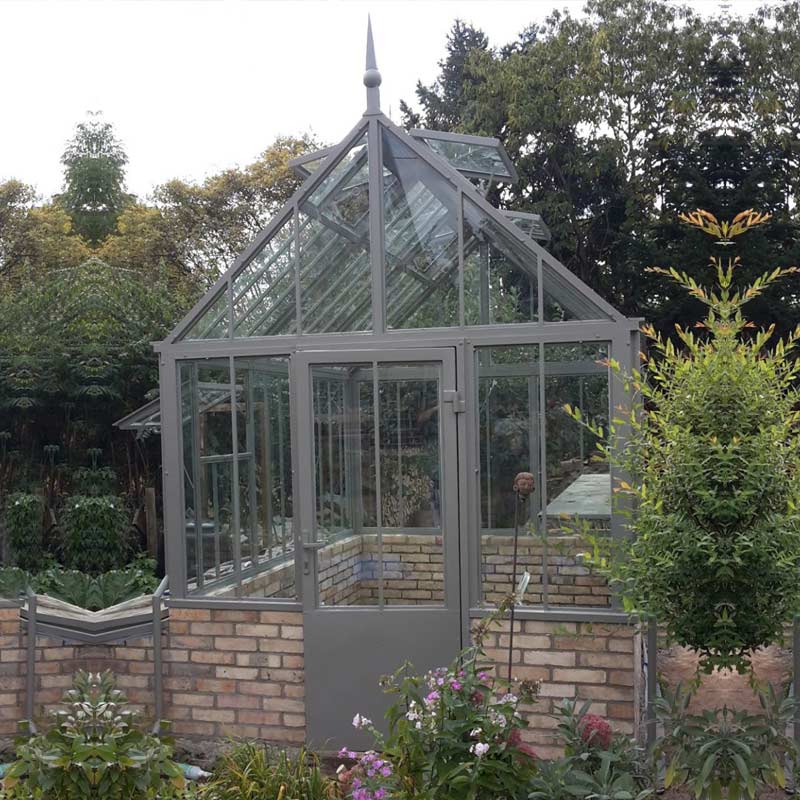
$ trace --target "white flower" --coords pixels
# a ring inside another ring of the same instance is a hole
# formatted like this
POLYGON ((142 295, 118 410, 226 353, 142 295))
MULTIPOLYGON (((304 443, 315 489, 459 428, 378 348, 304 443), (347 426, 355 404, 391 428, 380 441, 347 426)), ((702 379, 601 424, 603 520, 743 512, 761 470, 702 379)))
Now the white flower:
POLYGON ((501 698, 500 703, 509 703, 516 704, 518 701, 518 697, 511 693, 507 693, 501 698))
POLYGON ((352 724, 354 728, 359 729, 365 728, 372 725, 372 721, 369 719, 359 714, 356 714, 353 719, 352 724))
POLYGON ((489 712, 489 716, 491 723, 503 729, 506 726, 507 722, 505 715, 493 708, 489 712))
POLYGON ((479 758, 483 756, 487 753, 489 749, 489 745, 485 743, 481 742, 477 742, 470 747, 470 752, 479 758))
POLYGON ((469 734, 471 738, 478 738, 482 733, 482 732, 481 728, 474 728, 469 734))

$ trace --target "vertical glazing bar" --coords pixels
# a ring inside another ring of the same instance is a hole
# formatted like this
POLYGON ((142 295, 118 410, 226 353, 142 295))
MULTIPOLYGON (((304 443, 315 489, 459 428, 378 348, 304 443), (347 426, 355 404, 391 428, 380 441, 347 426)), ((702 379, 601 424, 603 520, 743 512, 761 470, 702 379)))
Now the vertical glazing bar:
POLYGON ((459 190, 457 198, 458 254, 458 265, 459 275, 458 279, 459 301, 459 323, 462 327, 466 325, 465 313, 465 275, 464 252, 464 237, 463 192, 459 190))
POLYGON ((36 633, 37 595, 28 587, 27 596, 27 610, 28 614, 26 638, 26 706, 25 710, 26 718, 32 722, 34 718, 34 698, 36 678, 36 633))
POLYGON ((380 432, 379 381, 379 364, 375 360, 372 364, 373 370, 373 379, 372 383, 373 391, 374 444, 375 472, 376 500, 376 513, 378 564, 378 607, 384 609, 383 548, 383 504, 381 475, 380 432))
POLYGON ((539 323, 543 323, 545 315, 544 310, 544 292, 543 267, 541 255, 537 253, 535 257, 536 259, 537 289, 537 316, 536 318, 539 323))
MULTIPOLYGON (((202 447, 201 425, 203 421, 200 414, 198 367, 196 363, 192 363, 191 372, 192 377, 191 386, 191 419, 193 442, 193 449, 192 453, 195 503, 194 514, 195 556, 195 578, 198 589, 203 588, 203 548, 202 539, 204 511, 206 504, 207 488, 204 483, 206 475, 200 462, 200 455, 202 447)), ((184 559, 188 556, 188 552, 184 554, 184 559)))
MULTIPOLYGON (((187 468, 185 448, 189 443, 184 440, 182 404, 181 393, 183 389, 180 379, 180 363, 163 351, 159 356, 160 407, 162 431, 161 441, 164 507, 165 558, 167 573, 171 576, 172 588, 175 597, 185 597, 187 593, 187 566, 188 536, 186 508, 190 501, 186 494, 186 476, 183 471, 187 468)), ((196 487, 197 475, 193 470, 191 490, 193 494, 196 487)))
POLYGON ((539 350, 539 412, 540 478, 541 490, 540 494, 541 510, 542 566, 542 600, 545 607, 549 606, 549 580, 548 567, 549 553, 548 544, 549 530, 547 514, 548 493, 547 486, 547 445, 546 422, 546 404, 545 357, 545 344, 540 342, 538 346, 539 350))
POLYGON ((232 545, 234 565, 234 572, 236 580, 236 596, 241 596, 242 590, 241 535, 241 520, 240 497, 237 405, 235 365, 233 356, 229 356, 229 390, 233 454, 231 490, 232 494, 233 522, 232 528, 233 532, 232 545))
MULTIPOLYGON (((287 550, 286 531, 286 480, 285 457, 285 441, 283 409, 283 381, 280 380, 276 397, 276 406, 278 437, 278 452, 280 499, 281 529, 281 549, 284 554, 287 550)), ((270 528, 270 542, 272 542, 272 532, 270 528)), ((272 556, 272 549, 270 549, 270 559, 272 556)), ((271 432, 271 420, 270 422, 270 434, 271 432)), ((286 408, 290 407, 288 402, 286 408)))
POLYGON ((480 320, 481 324, 490 324, 491 320, 490 287, 490 251, 488 242, 484 241, 479 244, 480 286, 479 294, 480 300, 480 320))
POLYGON ((336 507, 334 500, 334 484, 333 453, 334 437, 333 432, 334 422, 332 400, 332 380, 329 379, 326 383, 327 419, 328 447, 328 483, 330 502, 330 517, 332 530, 336 529, 335 523, 336 519, 335 511, 336 507))
POLYGON ((300 238, 299 207, 295 202, 292 215, 293 235, 294 246, 292 252, 293 256, 294 272, 296 317, 297 323, 296 328, 298 334, 302 333, 302 314, 301 293, 300 270, 300 238))
MULTIPOLYGON (((527 378, 526 382, 528 398, 528 442, 529 464, 525 466, 532 474, 537 475, 536 466, 538 462, 537 444, 538 418, 536 411, 537 405, 537 377, 531 374, 527 378)), ((538 506, 540 491, 540 480, 536 480, 534 492, 528 497, 528 519, 538 531, 538 506)))
POLYGON ((263 517, 265 527, 262 544, 268 560, 272 560, 274 547, 273 536, 274 523, 272 506, 274 494, 274 484, 275 480, 272 468, 273 448, 272 423, 272 404, 270 400, 270 393, 275 385, 271 375, 265 381, 263 377, 260 384, 262 399, 261 419, 262 439, 261 443, 263 480, 262 493, 263 517))
POLYGON ((312 387, 314 411, 314 423, 316 430, 316 455, 315 459, 317 471, 317 489, 316 493, 317 517, 317 540, 325 526, 324 510, 323 457, 322 445, 321 394, 320 390, 323 384, 321 378, 314 378, 312 373, 312 387))
MULTIPOLYGON (((213 520, 214 552, 215 554, 215 576, 219 579, 221 572, 221 554, 219 517, 220 513, 219 492, 219 484, 218 465, 216 461, 210 464, 211 470, 212 496, 213 520)), ((202 570, 203 576, 205 572, 205 564, 203 557, 202 570)))
POLYGON ((342 523, 341 528, 346 529, 352 525, 345 502, 346 493, 345 480, 345 467, 344 428, 345 418, 344 383, 340 381, 337 384, 336 404, 338 421, 337 426, 338 482, 337 488, 340 506, 341 519, 342 523))
POLYGON ((229 277, 226 284, 226 288, 228 305, 228 329, 227 338, 233 339, 234 333, 234 307, 233 298, 232 277, 229 277))
MULTIPOLYGON (((490 411, 492 388, 491 383, 489 383, 489 388, 485 396, 484 411, 485 409, 485 464, 484 468, 485 480, 486 504, 486 525, 487 533, 490 533, 493 527, 493 509, 492 486, 491 459, 491 415, 490 411)), ((483 380, 484 385, 487 385, 487 381, 483 380)))
MULTIPOLYGON (((579 452, 581 468, 581 475, 585 470, 585 435, 584 433, 585 429, 583 424, 579 424, 579 452)), ((586 416, 584 412, 584 376, 578 376, 578 382, 579 398, 578 405, 582 420, 586 420, 586 416)))
POLYGON ((259 547, 258 526, 258 511, 256 473, 256 437, 255 414, 254 372, 251 364, 244 371, 246 383, 245 395, 247 404, 246 427, 246 447, 248 454, 248 506, 247 510, 251 561, 251 568, 255 568, 258 564, 259 547))
POLYGON ((405 525, 404 495, 403 486, 402 444, 402 429, 401 402, 400 381, 396 381, 396 403, 397 455, 398 495, 398 514, 399 518, 397 524, 400 528, 405 525))
POLYGON ((384 229, 382 144, 377 119, 371 118, 368 125, 368 162, 369 184, 369 230, 371 275, 372 281, 373 329, 375 333, 382 334, 386 329, 384 246, 384 229))

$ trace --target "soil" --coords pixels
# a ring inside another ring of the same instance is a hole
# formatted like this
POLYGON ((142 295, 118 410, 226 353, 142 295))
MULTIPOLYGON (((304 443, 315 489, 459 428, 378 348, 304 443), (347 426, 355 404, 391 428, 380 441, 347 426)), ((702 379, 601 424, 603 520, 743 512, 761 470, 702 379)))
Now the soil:
MULTIPOLYGON (((750 688, 748 676, 725 670, 702 676, 702 683, 690 706, 692 713, 724 707, 757 713, 761 710, 757 697, 750 688)), ((779 689, 790 679, 792 666, 792 652, 777 646, 772 646, 758 651, 753 655, 753 665, 756 678, 761 682, 768 683, 779 689)), ((680 681, 686 684, 696 674, 698 659, 697 655, 682 647, 673 646, 665 650, 660 650, 658 656, 658 670, 661 677, 672 688, 680 681)))

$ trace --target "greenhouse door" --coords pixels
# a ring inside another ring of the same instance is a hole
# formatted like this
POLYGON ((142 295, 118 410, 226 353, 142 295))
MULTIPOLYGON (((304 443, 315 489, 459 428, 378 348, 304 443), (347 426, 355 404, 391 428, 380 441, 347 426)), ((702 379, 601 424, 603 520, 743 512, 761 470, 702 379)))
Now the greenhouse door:
POLYGON ((307 736, 310 745, 326 751, 342 746, 367 747, 370 739, 351 726, 357 712, 381 726, 388 701, 377 682, 409 660, 418 671, 449 663, 460 649, 457 411, 455 352, 450 347, 384 351, 314 352, 297 354, 295 375, 298 402, 299 496, 303 543, 304 648, 307 736))

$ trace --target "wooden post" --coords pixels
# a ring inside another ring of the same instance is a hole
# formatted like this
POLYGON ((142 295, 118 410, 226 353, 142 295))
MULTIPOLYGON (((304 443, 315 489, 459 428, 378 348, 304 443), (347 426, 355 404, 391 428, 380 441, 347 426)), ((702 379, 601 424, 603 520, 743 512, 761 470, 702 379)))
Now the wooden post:
POLYGON ((156 512, 156 501, 155 490, 152 486, 145 489, 145 511, 147 551, 150 558, 158 560, 158 543, 157 539, 158 527, 156 512))

